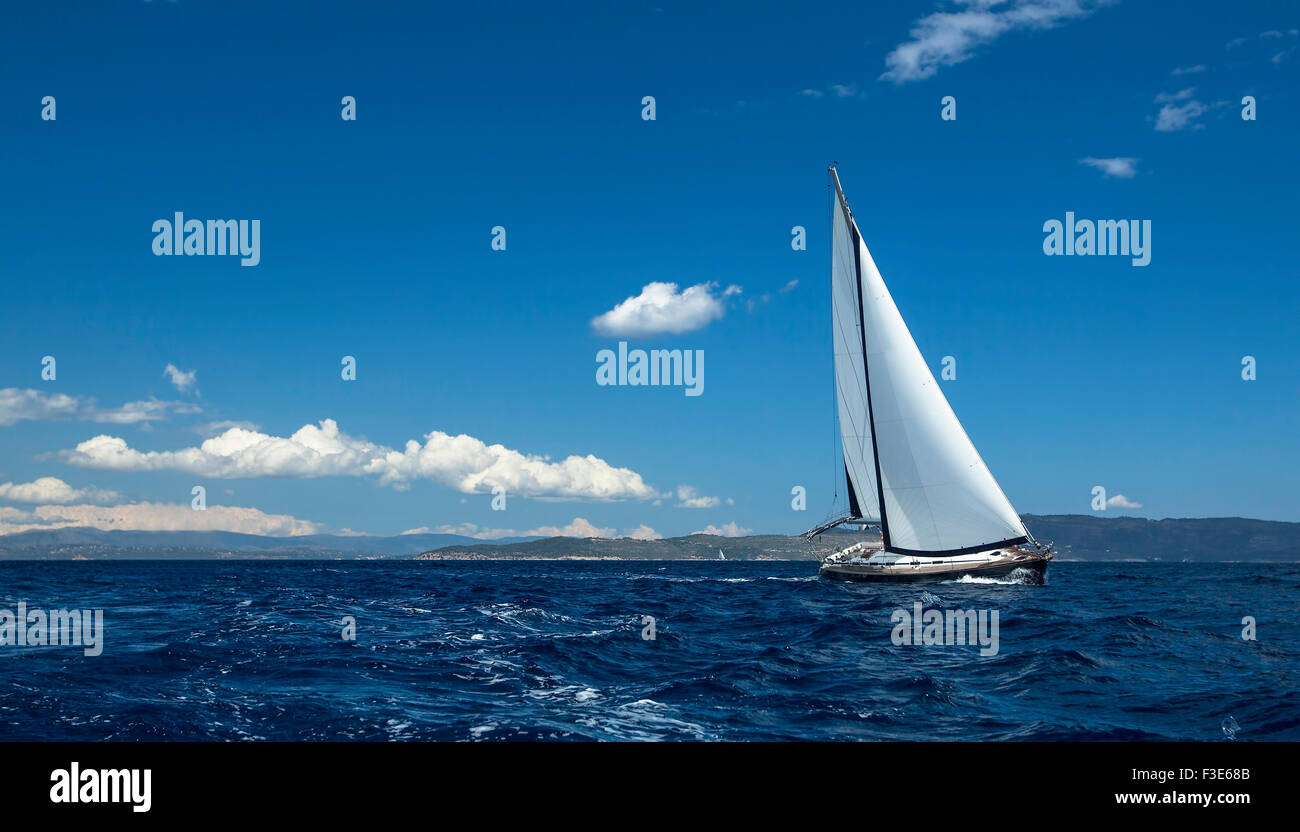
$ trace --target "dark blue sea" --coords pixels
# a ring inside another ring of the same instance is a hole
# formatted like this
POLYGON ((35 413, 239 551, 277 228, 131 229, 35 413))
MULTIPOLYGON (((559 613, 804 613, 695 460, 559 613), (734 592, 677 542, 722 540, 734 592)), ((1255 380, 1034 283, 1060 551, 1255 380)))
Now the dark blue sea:
POLYGON ((0 739, 23 740, 1147 740, 1244 741, 1300 739, 1300 565, 1093 563, 1053 563, 1045 587, 987 581, 890 586, 821 581, 812 562, 560 562, 209 561, 205 562, 5 562, 0 607, 104 609, 104 652, 94 657, 72 646, 0 646, 0 739), (999 611, 998 654, 981 657, 979 645, 895 645, 891 613, 924 608, 999 611), (1256 641, 1241 638, 1246 616, 1256 619, 1256 641), (342 638, 344 616, 356 619, 355 641, 342 638), (646 615, 654 618, 654 639, 647 639, 646 615))

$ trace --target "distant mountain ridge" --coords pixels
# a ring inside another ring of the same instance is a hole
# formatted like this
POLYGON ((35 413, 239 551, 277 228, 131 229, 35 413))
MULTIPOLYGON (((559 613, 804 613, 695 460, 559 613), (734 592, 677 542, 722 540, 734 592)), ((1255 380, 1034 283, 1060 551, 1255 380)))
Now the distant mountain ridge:
MULTIPOLYGON (((1054 543, 1060 560, 1233 561, 1300 562, 1300 523, 1232 518, 1146 520, 1142 518, 1081 515, 1022 516, 1037 540, 1054 543)), ((655 541, 553 538, 506 544, 452 545, 418 555, 419 559, 438 560, 497 559, 509 558, 674 559, 716 560, 719 548, 731 560, 817 560, 857 539, 879 540, 878 536, 836 529, 808 543, 800 537, 770 535, 730 538, 708 535, 694 535, 655 541)))
MULTIPOLYGON (((430 560, 533 559, 717 560, 720 549, 728 560, 816 560, 856 539, 880 539, 874 535, 843 529, 834 530, 809 543, 798 536, 762 535, 734 538, 711 535, 694 535, 656 540, 584 538, 512 538, 490 541, 450 534, 419 534, 388 536, 314 535, 279 537, 218 531, 108 531, 91 528, 50 529, 0 536, 0 560, 273 558, 278 559, 329 559, 418 558, 430 560)), ((1024 515, 1026 524, 1041 542, 1053 541, 1060 560, 1258 561, 1300 562, 1300 523, 1233 518, 1147 520, 1142 518, 1087 515, 1024 515)))
MULTIPOLYGON (((432 548, 479 543, 479 539, 453 534, 415 534, 390 536, 310 535, 279 537, 223 531, 149 531, 103 530, 85 527, 36 530, 0 536, 0 559, 130 559, 174 559, 231 557, 339 558, 407 558, 432 548)), ((533 538, 501 538, 502 543, 522 542, 533 538)))

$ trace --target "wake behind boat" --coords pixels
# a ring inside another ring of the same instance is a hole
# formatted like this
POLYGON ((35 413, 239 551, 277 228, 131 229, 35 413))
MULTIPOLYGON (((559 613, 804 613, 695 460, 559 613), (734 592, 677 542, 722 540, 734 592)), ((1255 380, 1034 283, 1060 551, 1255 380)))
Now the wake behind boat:
POLYGON ((849 511, 804 534, 809 540, 843 523, 879 527, 883 544, 856 543, 831 554, 824 560, 819 574, 828 578, 863 581, 926 581, 973 577, 1023 576, 1027 582, 1042 582, 1052 549, 1035 541, 975 449, 937 383, 902 318, 859 232, 833 164, 829 170, 835 189, 831 266, 834 358, 839 422, 849 511))

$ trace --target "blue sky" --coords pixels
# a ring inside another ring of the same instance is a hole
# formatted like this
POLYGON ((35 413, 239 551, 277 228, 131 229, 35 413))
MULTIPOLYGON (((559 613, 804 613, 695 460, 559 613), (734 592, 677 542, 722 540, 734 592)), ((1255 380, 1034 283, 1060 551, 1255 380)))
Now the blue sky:
POLYGON ((1297 406, 1297 8, 1286 2, 1107 4, 1065 0, 864 4, 502 4, 490 10, 390 4, 183 2, 28 4, 10 11, 0 55, 5 246, 0 247, 0 531, 83 523, 113 528, 218 527, 277 533, 350 530, 385 535, 420 528, 486 533, 568 531, 676 535, 709 528, 797 533, 830 511, 837 470, 830 346, 827 163, 834 159, 868 245, 931 368, 953 355, 959 375, 943 389, 985 460, 1020 513, 1089 513, 1093 485, 1125 497, 1106 512, 1155 517, 1233 516, 1299 521, 1297 406), (688 398, 680 387, 597 386, 596 353, 617 344, 705 351, 705 394, 688 398), (1135 268, 1126 257, 1045 257, 1043 224, 1070 211, 1082 218, 1151 220, 1152 263, 1135 268), (194 219, 259 219, 261 264, 242 268, 237 258, 154 256, 152 224, 179 211, 194 219), (656 282, 700 288, 689 303, 670 291, 660 331, 619 337, 591 323, 656 282), (506 511, 492 511, 491 484, 508 482, 506 511), (190 510, 192 486, 206 487, 208 511, 190 510), (808 511, 791 510, 793 486, 807 487, 808 511), (340 379, 342 356, 357 358, 357 380, 340 379), (794 225, 808 229, 807 251, 791 249, 794 225), (956 97, 957 120, 940 119, 942 97, 956 97), (339 118, 345 95, 356 98, 356 121, 339 118), (1241 379, 1244 355, 1256 357, 1257 380, 1241 379), (57 359, 56 380, 40 378, 45 355, 57 359), (506 250, 491 249, 493 226, 506 228, 506 250), (1257 119, 1240 118, 1245 95, 1256 98, 1257 119), (42 120, 42 97, 55 96, 56 119, 42 120), (656 120, 642 120, 642 97, 655 97, 656 120))

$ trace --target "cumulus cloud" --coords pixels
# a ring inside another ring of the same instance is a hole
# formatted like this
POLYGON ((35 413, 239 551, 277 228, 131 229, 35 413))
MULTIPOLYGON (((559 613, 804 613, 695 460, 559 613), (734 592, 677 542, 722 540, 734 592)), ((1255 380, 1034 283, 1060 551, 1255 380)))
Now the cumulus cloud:
POLYGON ((571 499, 601 500, 650 499, 659 495, 634 470, 615 467, 593 455, 573 455, 556 462, 544 456, 530 455, 463 434, 454 436, 436 430, 424 436, 424 443, 409 439, 400 450, 344 434, 332 418, 315 425, 305 425, 289 437, 279 437, 235 426, 194 446, 173 451, 141 451, 129 446, 125 439, 104 434, 95 436, 60 454, 66 463, 91 470, 134 471, 172 470, 221 479, 275 477, 374 476, 379 483, 404 491, 414 479, 431 480, 466 494, 485 494, 500 486, 511 496, 564 500, 571 499))
POLYGON ((164 370, 164 374, 178 391, 185 392, 194 387, 197 394, 196 381, 196 370, 182 371, 173 364, 168 363, 164 370))
POLYGON ((0 388, 0 426, 9 426, 21 421, 39 421, 73 419, 102 423, 129 424, 162 420, 173 414, 189 414, 201 412, 199 407, 190 403, 152 399, 145 401, 128 402, 116 408, 99 408, 93 400, 59 393, 48 393, 34 389, 0 388))
POLYGON ((680 291, 677 283, 663 282, 652 282, 644 286, 640 294, 627 298, 610 310, 592 319, 591 325, 598 334, 613 336, 642 336, 666 333, 677 334, 700 329, 725 314, 725 298, 741 293, 741 287, 733 285, 718 293, 718 283, 701 283, 680 291))
POLYGON ((680 485, 677 489, 678 507, 685 508, 711 508, 719 506, 722 502, 719 497, 702 495, 695 487, 687 485, 680 485))
POLYGON ((886 58, 887 71, 880 77, 899 84, 931 77, 942 67, 954 65, 972 57, 976 48, 989 44, 1003 35, 1016 30, 1048 29, 1090 15, 1105 0, 952 0, 939 11, 918 19, 909 33, 911 39, 896 47, 886 58))
POLYGON ((260 425, 249 421, 241 420, 216 420, 191 426, 190 430, 203 436, 208 437, 221 433, 231 428, 236 427, 251 431, 260 431, 260 425))
POLYGON ((1142 504, 1131 500, 1122 494, 1117 494, 1107 499, 1106 504, 1108 508, 1138 509, 1142 508, 1142 504))
POLYGON ((75 488, 59 478, 46 476, 27 483, 16 483, 10 482, 0 483, 0 499, 13 502, 66 504, 79 500, 94 502, 105 502, 117 499, 121 496, 115 492, 93 488, 75 488))
POLYGON ((733 521, 722 525, 723 526, 708 525, 704 529, 693 532, 692 534, 699 534, 732 537, 740 537, 752 534, 753 530, 740 526, 733 521))
POLYGON ((405 530, 400 535, 437 534, 447 534, 489 540, 511 537, 528 536, 514 529, 494 528, 485 528, 469 522, 455 524, 446 524, 435 526, 422 526, 405 530))
POLYGON ((1123 178, 1133 178, 1136 174, 1136 165, 1139 160, 1133 157, 1114 157, 1106 158, 1086 157, 1079 160, 1079 164, 1084 164, 1102 171, 1106 177, 1123 178))
POLYGON ((659 533, 654 529, 643 524, 634 529, 624 532, 623 536, 631 539, 640 540, 658 540, 663 539, 663 535, 659 533))
POLYGON ((598 527, 583 518, 575 518, 570 523, 562 527, 548 526, 543 526, 524 532, 523 536, 560 537, 584 537, 613 538, 617 531, 613 528, 598 527))
POLYGON ((88 527, 105 530, 172 531, 227 531, 274 536, 292 536, 318 533, 317 524, 287 515, 267 514, 255 508, 211 505, 205 510, 196 511, 188 503, 176 504, 141 502, 111 506, 79 505, 55 506, 43 505, 28 511, 0 507, 0 535, 17 533, 25 531, 80 527, 88 527))

